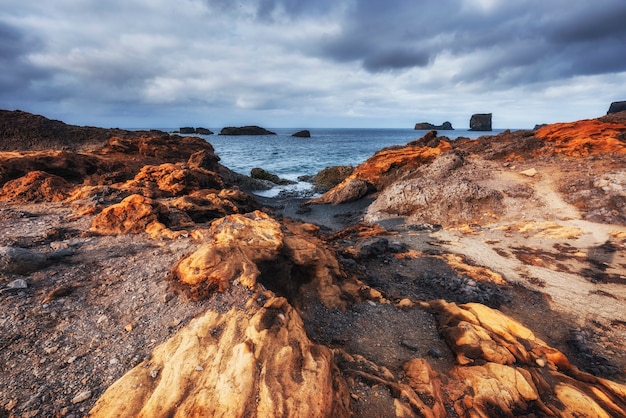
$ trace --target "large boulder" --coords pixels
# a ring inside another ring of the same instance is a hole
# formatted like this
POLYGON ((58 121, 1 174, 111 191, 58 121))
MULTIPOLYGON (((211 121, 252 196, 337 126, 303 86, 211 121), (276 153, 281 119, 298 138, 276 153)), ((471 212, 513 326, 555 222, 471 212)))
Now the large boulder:
POLYGON ((486 114, 475 114, 471 116, 470 121, 470 131, 492 131, 492 116, 491 112, 486 114))
POLYGON ((256 167, 251 170, 250 175, 251 178, 259 180, 264 180, 279 185, 284 185, 295 184, 295 182, 290 180, 281 178, 275 174, 269 172, 261 168, 256 167))
POLYGON ((4 184, 0 192, 0 200, 5 200, 27 202, 57 202, 62 201, 68 198, 73 188, 73 186, 61 177, 42 171, 32 171, 27 174, 17 179, 11 180, 4 184))
POLYGON ((169 209, 164 205, 152 199, 139 195, 130 195, 118 204, 113 205, 105 209, 92 220, 91 230, 104 235, 131 234, 136 234, 145 232, 148 227, 156 223, 167 224, 169 220, 169 209))
POLYGON ((624 111, 626 111, 626 101, 615 101, 617 102, 612 102, 607 113, 608 114, 618 113, 624 111))
POLYGON ((323 169, 310 179, 314 186, 314 188, 317 192, 324 193, 336 186, 346 179, 351 174, 355 171, 355 167, 351 166, 331 166, 323 169))
POLYGON ((414 129, 415 130, 454 130, 451 123, 448 120, 440 125, 435 125, 431 123, 427 122, 416 123, 414 129))
POLYGON ((239 136, 246 135, 276 135, 276 133, 265 129, 261 127, 257 126, 244 126, 242 127, 225 127, 221 130, 219 135, 239 136))
POLYGON ((309 340, 301 318, 284 298, 276 297, 267 292, 249 299, 245 306, 235 307, 225 313, 209 311, 192 322, 169 340, 155 348, 150 358, 135 367, 109 388, 101 397, 90 412, 91 417, 135 416, 150 417, 170 416, 175 417, 224 416, 233 417, 349 417, 349 393, 345 382, 333 361, 333 352, 326 347, 314 344, 309 340))

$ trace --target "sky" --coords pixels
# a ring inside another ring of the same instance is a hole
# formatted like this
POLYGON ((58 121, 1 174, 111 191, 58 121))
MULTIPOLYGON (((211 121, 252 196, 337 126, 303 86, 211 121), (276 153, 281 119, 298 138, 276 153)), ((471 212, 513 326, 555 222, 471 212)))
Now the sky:
POLYGON ((441 123, 448 120, 459 129, 467 128, 472 113, 493 113, 493 128, 532 128, 535 124, 571 121, 604 115, 612 101, 626 100, 626 0, 121 0, 48 0, 44 1, 0 0, 0 109, 27 111, 76 125, 129 128, 216 127, 250 125, 305 128, 326 127, 411 128, 418 122, 441 123))

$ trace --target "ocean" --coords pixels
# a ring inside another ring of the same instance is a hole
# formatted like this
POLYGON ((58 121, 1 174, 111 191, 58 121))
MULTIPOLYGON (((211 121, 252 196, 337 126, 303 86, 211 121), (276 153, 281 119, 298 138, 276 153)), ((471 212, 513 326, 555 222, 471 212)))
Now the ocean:
MULTIPOLYGON (((269 129, 278 135, 260 136, 242 136, 198 135, 212 144, 223 165, 238 173, 248 175, 253 168, 259 167, 282 178, 296 181, 301 176, 314 175, 325 167, 343 165, 357 166, 382 148, 394 145, 404 145, 409 142, 420 138, 428 132, 409 129, 360 129, 342 128, 310 129, 311 138, 299 138, 290 136, 301 129, 283 128, 269 129)), ((461 137, 475 138, 485 135, 494 135, 504 130, 494 130, 490 132, 475 132, 462 129, 449 131, 439 131, 439 135, 454 139, 461 137)), ((294 191, 304 193, 312 188, 309 183, 301 182, 291 186, 279 186, 267 191, 257 193, 266 197, 272 197, 283 191, 294 191)), ((210 129, 216 133, 220 129, 210 129)))

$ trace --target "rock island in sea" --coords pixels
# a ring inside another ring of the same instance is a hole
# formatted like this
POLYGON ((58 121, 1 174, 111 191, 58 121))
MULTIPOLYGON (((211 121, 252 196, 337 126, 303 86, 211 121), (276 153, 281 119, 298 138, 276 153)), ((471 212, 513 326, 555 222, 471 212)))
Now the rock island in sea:
POLYGON ((546 125, 535 131, 506 132, 473 140, 450 141, 434 132, 405 145, 379 151, 321 197, 301 207, 292 202, 260 201, 246 192, 243 179, 222 165, 209 142, 153 131, 136 132, 77 127, 22 112, 1 111, 0 116, 0 302, 3 308, 0 323, 0 415, 13 416, 297 416, 369 417, 392 416, 626 416, 625 342, 626 150, 626 113, 614 113, 598 119, 546 125))

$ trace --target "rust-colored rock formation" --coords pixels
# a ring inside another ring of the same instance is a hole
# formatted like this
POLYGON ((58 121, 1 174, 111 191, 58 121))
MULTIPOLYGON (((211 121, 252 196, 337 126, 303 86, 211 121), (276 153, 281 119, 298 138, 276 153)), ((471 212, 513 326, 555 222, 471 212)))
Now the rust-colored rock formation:
POLYGON ((535 136, 550 143, 554 146, 556 152, 575 157, 604 153, 626 154, 626 120, 612 122, 608 122, 600 119, 584 120, 568 123, 558 123, 545 126, 537 130, 535 136))
POLYGON ((333 361, 333 354, 328 348, 314 344, 308 338, 299 315, 284 298, 270 296, 252 296, 241 309, 233 308, 225 314, 209 312, 194 320, 173 338, 156 348, 149 359, 132 370, 108 389, 90 412, 91 417, 131 416, 136 417, 198 417, 217 416, 240 417, 349 417, 348 392, 333 361))
POLYGON ((339 184, 321 197, 310 201, 315 204, 326 203, 338 204, 363 197, 367 191, 367 186, 371 186, 375 190, 381 190, 390 183, 397 174, 398 169, 408 172, 423 164, 431 162, 440 154, 452 148, 448 141, 442 141, 435 147, 409 145, 405 147, 386 149, 378 152, 364 163, 358 166, 355 171, 339 184), (342 193, 343 189, 356 189, 355 193, 342 193))

